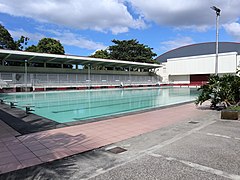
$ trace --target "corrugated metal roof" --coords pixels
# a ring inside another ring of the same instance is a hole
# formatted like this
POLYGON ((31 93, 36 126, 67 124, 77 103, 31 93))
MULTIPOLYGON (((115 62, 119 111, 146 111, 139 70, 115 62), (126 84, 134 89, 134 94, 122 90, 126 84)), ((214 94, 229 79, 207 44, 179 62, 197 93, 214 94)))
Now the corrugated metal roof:
POLYGON ((43 63, 49 63, 70 64, 74 64, 89 65, 87 64, 94 65, 101 65, 111 67, 128 67, 145 68, 149 68, 149 69, 161 67, 162 65, 157 64, 143 63, 133 62, 129 61, 117 60, 107 59, 103 59, 87 57, 80 56, 66 55, 49 54, 45 53, 39 53, 22 51, 6 50, 0 49, 0 60, 11 61, 23 61, 23 63, 26 59, 28 62, 43 63))

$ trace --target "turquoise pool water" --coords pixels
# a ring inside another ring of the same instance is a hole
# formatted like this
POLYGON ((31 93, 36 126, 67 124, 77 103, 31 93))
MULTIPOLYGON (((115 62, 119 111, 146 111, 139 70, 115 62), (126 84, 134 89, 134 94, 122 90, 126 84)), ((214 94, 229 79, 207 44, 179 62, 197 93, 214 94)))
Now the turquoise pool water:
POLYGON ((12 101, 17 102, 17 107, 24 109, 22 106, 29 104, 35 106, 35 110, 33 113, 58 122, 63 123, 75 121, 81 121, 101 117, 125 113, 137 111, 159 107, 195 100, 198 93, 196 89, 190 88, 175 88, 165 88, 121 89, 86 90, 78 91, 45 92, 21 93, 0 94, 0 98, 1 98, 9 102, 12 101))

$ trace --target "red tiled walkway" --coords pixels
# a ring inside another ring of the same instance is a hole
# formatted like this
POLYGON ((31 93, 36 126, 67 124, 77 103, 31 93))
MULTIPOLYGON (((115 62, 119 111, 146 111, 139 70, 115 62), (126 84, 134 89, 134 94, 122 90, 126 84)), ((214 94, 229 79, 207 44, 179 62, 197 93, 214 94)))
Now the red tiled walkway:
POLYGON ((6 132, 4 136, 0 137, 0 173, 3 173, 51 161, 90 150, 110 144, 126 139, 167 126, 176 122, 183 120, 205 113, 204 111, 197 110, 193 103, 169 108, 122 117, 96 122, 68 127, 45 131, 16 137, 17 133, 1 121, 0 126, 6 132))

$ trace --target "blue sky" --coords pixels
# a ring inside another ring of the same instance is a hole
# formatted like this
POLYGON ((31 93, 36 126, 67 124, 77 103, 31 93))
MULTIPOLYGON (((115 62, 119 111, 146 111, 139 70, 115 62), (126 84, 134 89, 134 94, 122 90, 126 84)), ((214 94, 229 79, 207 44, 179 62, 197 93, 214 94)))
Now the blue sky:
POLYGON ((240 12, 239 10, 240 4, 239 0, 162 0, 64 0, 4 0, 0 0, 0 23, 5 26, 14 38, 17 39, 22 35, 29 37, 30 39, 29 45, 34 44, 36 45, 39 40, 44 37, 49 37, 57 39, 63 44, 66 54, 85 56, 89 56, 97 50, 105 48, 112 44, 111 40, 116 39, 123 40, 136 39, 141 43, 145 44, 152 48, 154 52, 160 55, 169 50, 185 45, 196 43, 215 41, 215 23, 216 13, 209 7, 216 6, 221 9, 220 24, 220 32, 219 41, 229 41, 238 42, 240 39, 240 26, 239 22, 240 12))

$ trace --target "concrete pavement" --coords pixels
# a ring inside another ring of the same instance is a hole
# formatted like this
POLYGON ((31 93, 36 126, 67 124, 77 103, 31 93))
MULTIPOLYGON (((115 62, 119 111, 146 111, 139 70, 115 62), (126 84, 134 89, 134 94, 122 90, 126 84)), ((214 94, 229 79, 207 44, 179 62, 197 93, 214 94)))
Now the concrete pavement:
POLYGON ((240 130, 240 121, 224 121, 220 119, 220 112, 216 111, 206 110, 203 109, 204 113, 198 116, 187 118, 183 121, 165 127, 107 146, 59 160, 5 174, 0 177, 0 179, 74 179, 108 180, 134 179, 140 180, 151 179, 159 179, 163 180, 176 179, 227 179, 240 179, 240 130), (115 146, 124 148, 128 151, 118 154, 112 153, 106 150, 115 146))

